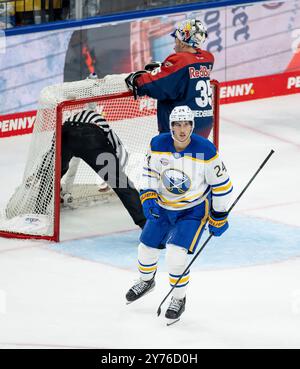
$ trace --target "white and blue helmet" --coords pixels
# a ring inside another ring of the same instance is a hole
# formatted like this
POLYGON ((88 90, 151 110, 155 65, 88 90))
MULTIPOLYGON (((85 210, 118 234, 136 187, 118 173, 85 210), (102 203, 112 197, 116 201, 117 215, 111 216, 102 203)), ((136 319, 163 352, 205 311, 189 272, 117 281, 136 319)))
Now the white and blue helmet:
POLYGON ((194 48, 200 48, 205 41, 208 35, 207 30, 204 24, 200 20, 194 19, 188 19, 178 24, 176 30, 170 35, 182 41, 185 44, 194 48))
POLYGON ((170 131, 172 135, 172 136, 174 140, 173 129, 173 123, 176 122, 181 122, 186 121, 191 122, 192 129, 191 131, 191 135, 193 131, 195 123, 194 122, 194 113, 188 106, 184 105, 182 106, 178 106, 173 109, 170 115, 169 122, 170 131))

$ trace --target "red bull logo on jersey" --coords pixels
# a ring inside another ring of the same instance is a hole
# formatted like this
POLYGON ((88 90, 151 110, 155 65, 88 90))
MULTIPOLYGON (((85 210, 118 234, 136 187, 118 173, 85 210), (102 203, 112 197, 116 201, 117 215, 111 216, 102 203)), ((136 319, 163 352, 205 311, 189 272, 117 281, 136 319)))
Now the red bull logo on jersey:
POLYGON ((210 77, 211 72, 211 68, 207 68, 206 66, 201 66, 199 70, 193 67, 189 67, 189 74, 191 79, 207 77, 210 77))

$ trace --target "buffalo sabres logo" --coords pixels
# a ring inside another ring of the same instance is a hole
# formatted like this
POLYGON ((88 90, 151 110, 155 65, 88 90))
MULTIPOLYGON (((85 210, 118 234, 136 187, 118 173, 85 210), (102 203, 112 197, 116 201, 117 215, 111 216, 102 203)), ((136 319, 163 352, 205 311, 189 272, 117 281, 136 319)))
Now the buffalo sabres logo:
POLYGON ((162 175, 162 181, 164 185, 168 191, 175 195, 180 195, 185 193, 190 189, 191 185, 191 181, 189 177, 183 172, 179 170, 175 169, 169 169, 165 171, 164 171, 162 175))

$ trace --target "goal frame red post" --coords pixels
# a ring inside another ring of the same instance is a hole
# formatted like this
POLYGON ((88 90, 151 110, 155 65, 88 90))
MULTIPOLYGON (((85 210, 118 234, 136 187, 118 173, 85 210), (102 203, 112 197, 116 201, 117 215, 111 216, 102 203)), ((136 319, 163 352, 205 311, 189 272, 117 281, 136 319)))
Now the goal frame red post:
MULTIPOLYGON (((14 232, 0 231, 0 237, 19 239, 26 239, 45 240, 55 242, 59 242, 60 240, 61 200, 60 196, 61 182, 61 172, 62 136, 63 112, 67 107, 71 108, 80 104, 83 106, 89 103, 101 103, 101 102, 113 99, 133 98, 133 94, 128 91, 125 92, 115 93, 102 96, 98 96, 73 100, 67 100, 58 104, 56 108, 56 121, 57 123, 55 129, 56 140, 55 151, 55 168, 54 191, 54 218, 53 235, 34 235, 14 232)), ((216 80, 210 80, 211 84, 213 87, 213 114, 214 118, 213 141, 216 147, 219 148, 220 116, 220 83, 216 80)))

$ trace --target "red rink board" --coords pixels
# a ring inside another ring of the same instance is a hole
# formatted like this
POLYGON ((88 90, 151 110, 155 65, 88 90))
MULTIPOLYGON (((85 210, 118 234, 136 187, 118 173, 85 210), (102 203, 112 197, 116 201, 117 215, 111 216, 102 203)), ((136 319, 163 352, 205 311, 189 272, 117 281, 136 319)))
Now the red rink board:
POLYGON ((253 78, 227 82, 220 83, 220 104, 226 104, 239 102, 272 97, 300 93, 300 71, 293 72, 253 78))
MULTIPOLYGON (((234 103, 278 96, 300 93, 300 70, 298 71, 259 77, 220 83, 220 104, 225 104, 234 103)), ((28 112, 18 113, 0 116, 0 138, 22 135, 32 133, 34 123, 36 114, 36 110, 28 112)), ((155 106, 147 104, 147 97, 134 102, 138 106, 131 111, 139 112, 138 116, 149 115, 149 110, 155 114, 155 106)), ((103 110, 106 110, 108 114, 107 118, 113 120, 114 118, 114 112, 109 110, 108 107, 103 106, 103 110)), ((128 111, 124 113, 124 119, 129 118, 128 111)), ((117 116, 120 117, 120 111, 117 116)))
POLYGON ((0 115, 0 138, 2 138, 21 135, 28 134, 32 133, 36 116, 36 111, 28 111, 30 112, 25 112, 6 115, 0 115))

